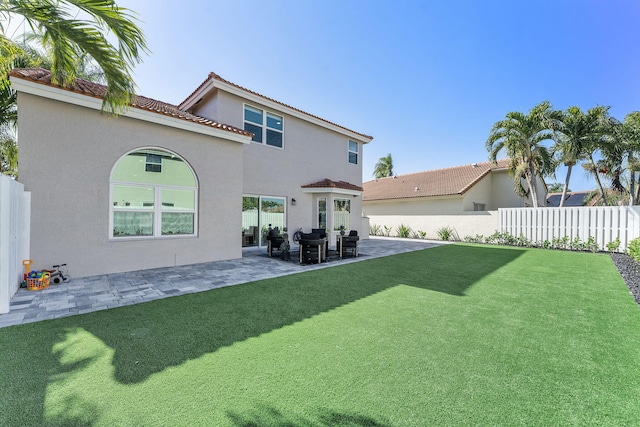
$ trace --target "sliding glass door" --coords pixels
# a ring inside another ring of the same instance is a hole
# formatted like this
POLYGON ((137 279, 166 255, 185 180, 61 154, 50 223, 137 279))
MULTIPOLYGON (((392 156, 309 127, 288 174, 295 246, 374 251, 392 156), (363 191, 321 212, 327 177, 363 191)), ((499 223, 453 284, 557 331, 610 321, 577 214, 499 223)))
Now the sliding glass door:
POLYGON ((282 233, 286 223, 286 214, 285 210, 286 202, 285 198, 266 196, 243 196, 242 226, 242 247, 255 246, 262 246, 266 245, 266 237, 269 227, 274 228, 278 227, 282 233))

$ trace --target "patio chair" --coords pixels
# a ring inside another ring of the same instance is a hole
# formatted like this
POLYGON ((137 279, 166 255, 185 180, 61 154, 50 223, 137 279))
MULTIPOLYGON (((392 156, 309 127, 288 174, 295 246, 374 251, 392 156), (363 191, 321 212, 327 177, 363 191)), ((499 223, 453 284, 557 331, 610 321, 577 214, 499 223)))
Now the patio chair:
POLYGON ((301 233, 299 238, 300 254, 300 263, 320 263, 326 259, 325 247, 326 245, 326 238, 320 238, 319 234, 313 233, 301 233))
POLYGON ((321 239, 325 239, 324 255, 326 259, 326 257, 328 253, 329 247, 328 249, 329 244, 329 240, 327 237, 327 230, 323 229, 312 229, 311 233, 314 234, 318 234, 321 239))
POLYGON ((268 244, 267 245, 267 250, 270 258, 273 256, 273 251, 276 250, 280 251, 280 247, 284 242, 284 238, 280 235, 278 227, 276 227, 268 232, 267 239, 268 244))
POLYGON ((348 236, 339 236, 339 255, 342 259, 345 255, 349 255, 354 257, 358 257, 358 246, 359 238, 357 230, 351 230, 348 236))

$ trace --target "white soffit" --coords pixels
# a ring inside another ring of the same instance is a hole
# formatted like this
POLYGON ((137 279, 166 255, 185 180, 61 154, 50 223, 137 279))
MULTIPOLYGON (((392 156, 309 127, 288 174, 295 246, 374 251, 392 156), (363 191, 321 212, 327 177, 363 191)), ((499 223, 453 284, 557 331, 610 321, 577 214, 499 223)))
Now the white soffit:
POLYGON ((312 188, 303 188, 303 193, 324 194, 337 194, 348 195, 359 196, 363 193, 355 190, 351 190, 333 187, 314 187, 312 188))
MULTIPOLYGON (((251 137, 234 133, 197 123, 149 111, 134 107, 130 107, 122 115, 122 116, 201 134, 241 143, 246 144, 251 143, 251 137)), ((12 87, 15 91, 25 93, 100 111, 102 107, 102 99, 43 84, 22 79, 11 76, 10 79, 12 87)))

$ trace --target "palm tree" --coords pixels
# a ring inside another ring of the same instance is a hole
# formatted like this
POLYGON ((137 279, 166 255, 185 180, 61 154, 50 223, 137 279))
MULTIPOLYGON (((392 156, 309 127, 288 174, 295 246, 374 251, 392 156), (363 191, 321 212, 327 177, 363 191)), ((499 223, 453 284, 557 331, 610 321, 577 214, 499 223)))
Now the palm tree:
POLYGON ((523 198, 530 197, 533 207, 540 207, 537 189, 538 176, 542 177, 551 173, 553 169, 552 157, 544 142, 553 138, 552 129, 556 128, 559 117, 559 112, 552 110, 551 105, 547 100, 533 107, 527 114, 516 112, 509 112, 504 119, 495 123, 491 128, 490 135, 485 144, 491 161, 496 162, 499 153, 504 149, 510 160, 509 173, 514 177, 514 190, 523 198), (522 185, 522 178, 527 183, 527 189, 522 185))
POLYGON ((587 162, 583 163, 583 168, 594 176, 598 187, 603 204, 607 207, 608 203, 607 194, 602 183, 601 174, 611 178, 614 189, 619 192, 621 188, 620 178, 621 170, 617 165, 621 165, 624 154, 619 143, 620 124, 616 119, 610 116, 609 111, 610 107, 598 106, 589 110, 588 115, 593 109, 595 124, 595 128, 593 137, 585 141, 584 151, 587 162), (603 158, 597 161, 594 159, 597 152, 601 153, 603 158))
POLYGON ((379 178, 388 177, 393 175, 393 166, 392 155, 388 153, 388 155, 379 159, 374 168, 373 174, 376 179, 379 178))
MULTIPOLYGON (((17 93, 8 86, 0 86, 0 173, 7 174, 17 178, 18 158, 18 149, 16 139, 17 119, 17 93)), ((53 59, 53 52, 45 50, 44 52, 23 41, 15 44, 19 51, 13 62, 13 67, 20 68, 41 67, 50 70, 53 59)), ((78 58, 77 69, 77 76, 92 81, 104 83, 104 73, 91 62, 91 58, 85 54, 78 58)), ((36 41, 42 39, 31 35, 27 39, 36 41)))
MULTIPOLYGON (((143 33, 135 24, 133 16, 128 9, 118 7, 113 0, 0 0, 0 18, 6 22, 17 16, 24 19, 33 32, 41 35, 45 48, 50 48, 53 54, 53 60, 51 68, 53 83, 68 86, 72 84, 77 75, 78 58, 86 54, 94 60, 103 71, 108 89, 103 102, 103 110, 115 113, 122 112, 131 102, 134 96, 135 84, 131 75, 133 65, 141 61, 141 54, 148 51, 143 33), (75 19, 75 13, 87 14, 91 19, 75 19), (107 40, 107 34, 114 36, 117 41, 117 46, 107 40)), ((13 66, 13 60, 21 53, 16 44, 5 36, 4 27, 0 25, 0 86, 8 86, 6 75, 13 66)))
MULTIPOLYGON (((564 188, 563 184, 556 182, 552 182, 554 183, 547 183, 547 189, 549 193, 555 193, 562 192, 563 188, 564 188)), ((572 190, 567 190, 570 191, 572 190)))
POLYGON ((629 205, 634 205, 637 203, 638 197, 636 186, 637 179, 636 175, 640 170, 640 159, 637 157, 640 152, 640 112, 636 111, 626 115, 624 121, 621 126, 621 140, 627 151, 627 167, 629 170, 630 177, 629 200, 629 205))
POLYGON ((553 145, 552 150, 558 161, 568 167, 561 199, 559 207, 562 207, 568 190, 572 169, 578 162, 587 156, 587 147, 592 146, 598 142, 602 135, 602 127, 603 119, 606 115, 607 109, 603 107, 596 107, 589 109, 585 114, 578 106, 572 106, 563 112, 556 129, 556 143, 553 145))

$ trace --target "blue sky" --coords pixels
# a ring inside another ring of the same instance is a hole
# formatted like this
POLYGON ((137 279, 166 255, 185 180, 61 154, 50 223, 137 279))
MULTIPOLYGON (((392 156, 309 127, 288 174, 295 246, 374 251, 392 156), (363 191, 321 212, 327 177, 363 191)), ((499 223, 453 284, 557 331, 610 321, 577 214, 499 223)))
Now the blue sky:
MULTIPOLYGON (((363 180, 370 180, 377 159, 391 153, 397 175, 487 160, 484 144, 492 125, 510 111, 526 111, 545 99, 561 110, 573 105, 586 109, 598 105, 610 105, 612 115, 622 120, 629 111, 640 110, 640 3, 636 0, 476 0, 393 1, 328 0, 318 1, 286 0, 254 1, 182 0, 117 0, 119 5, 136 11, 152 52, 134 71, 140 94, 177 105, 213 71, 232 82, 375 138, 363 151, 363 180)), ((573 173, 571 190, 592 189, 596 184, 579 168, 573 173)), ((560 170, 555 180, 564 181, 564 170, 560 170)))

